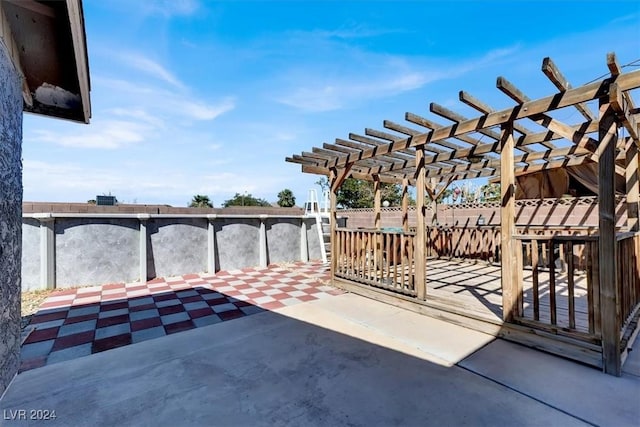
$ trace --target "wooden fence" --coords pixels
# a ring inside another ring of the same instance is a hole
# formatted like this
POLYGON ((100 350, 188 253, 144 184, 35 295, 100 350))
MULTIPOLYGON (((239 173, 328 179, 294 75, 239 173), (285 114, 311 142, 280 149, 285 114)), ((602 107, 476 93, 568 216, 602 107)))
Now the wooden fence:
POLYGON ((515 319, 518 323, 574 338, 591 342, 599 342, 601 333, 600 328, 600 312, 598 278, 598 236, 576 236, 558 235, 554 236, 534 235, 520 235, 516 237, 520 256, 518 262, 519 273, 517 311, 515 319))
POLYGON ((412 296, 416 295, 413 264, 414 244, 414 233, 405 232, 357 229, 359 230, 338 229, 336 233, 335 246, 332 250, 332 256, 336 257, 335 263, 336 267, 335 274, 338 277, 390 290, 412 296))
POLYGON ((633 331, 637 325, 638 319, 638 311, 640 311, 640 233, 625 233, 618 236, 617 243, 617 269, 618 285, 617 287, 620 318, 622 347, 624 349, 629 336, 633 331))

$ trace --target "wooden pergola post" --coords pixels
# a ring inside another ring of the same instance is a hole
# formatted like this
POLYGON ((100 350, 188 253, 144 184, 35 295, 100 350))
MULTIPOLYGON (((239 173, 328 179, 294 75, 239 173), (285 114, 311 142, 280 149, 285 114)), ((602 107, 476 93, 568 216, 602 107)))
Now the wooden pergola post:
POLYGON ((626 182, 627 204, 627 223, 629 231, 640 231, 639 216, 640 191, 639 172, 638 148, 634 140, 630 138, 627 145, 626 152, 626 182))
POLYGON ((416 150, 416 224, 415 249, 414 252, 415 278, 415 285, 418 299, 422 300, 426 300, 426 212, 425 199, 426 177, 424 149, 424 145, 417 145, 416 150))
POLYGON ((500 139, 501 151, 500 157, 501 161, 500 177, 501 189, 501 208, 500 212, 501 218, 501 274, 503 309, 503 320, 510 323, 517 312, 518 290, 518 278, 516 258, 516 251, 517 245, 514 244, 515 226, 515 175, 514 152, 513 122, 509 122, 502 125, 501 140, 500 139))
POLYGON ((617 286, 616 250, 617 246, 616 236, 615 189, 615 169, 616 143, 618 139, 618 126, 608 98, 601 98, 599 113, 599 144, 597 152, 599 156, 598 165, 599 228, 600 232, 599 241, 599 256, 600 310, 602 335, 603 367, 604 372, 617 376, 621 376, 620 333, 619 304, 617 286))
POLYGON ((337 193, 340 187, 349 174, 352 164, 347 164, 344 168, 339 170, 331 167, 329 175, 330 195, 330 233, 331 257, 330 266, 331 278, 332 284, 335 279, 335 275, 337 267, 338 257, 335 255, 339 253, 336 247, 337 209, 337 193))
MULTIPOLYGON (((381 185, 380 180, 378 175, 373 175, 374 206, 374 228, 379 232, 381 228, 381 185)), ((375 237, 375 253, 377 258, 374 264, 382 268, 383 264, 383 237, 381 233, 377 233, 375 237)))
POLYGON ((402 182, 402 228, 404 232, 409 232, 408 210, 409 202, 409 197, 408 190, 409 182, 407 178, 404 178, 402 182))
POLYGON ((374 197, 374 226, 378 231, 381 227, 381 185, 380 180, 378 175, 373 175, 373 181, 374 187, 373 185, 374 197))

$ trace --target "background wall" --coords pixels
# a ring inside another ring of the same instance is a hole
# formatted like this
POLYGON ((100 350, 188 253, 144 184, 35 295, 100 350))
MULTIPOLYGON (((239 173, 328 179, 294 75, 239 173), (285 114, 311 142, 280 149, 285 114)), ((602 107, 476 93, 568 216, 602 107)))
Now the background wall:
POLYGON ((138 281, 143 274, 148 279, 209 271, 210 266, 216 271, 259 266, 263 260, 265 264, 321 258, 318 233, 315 224, 315 219, 292 215, 176 215, 69 213, 23 213, 22 291, 50 288, 60 288, 109 283, 138 281), (43 256, 42 248, 48 245, 54 249, 43 256), (53 231, 48 237, 44 228, 53 224, 53 231), (142 246, 146 255, 141 266, 142 246), (145 232, 141 233, 141 223, 145 232))
MULTIPOLYGON (((136 278, 139 270, 139 236, 137 219, 121 219, 65 218, 55 220, 55 274, 57 287, 67 287, 74 284, 99 284, 113 282, 114 277, 122 277, 130 280, 136 278)), ((24 250, 29 250, 25 245, 24 250)))
POLYGON ((176 218, 172 219, 156 219, 148 221, 148 247, 147 252, 148 278, 180 275, 186 272, 198 272, 206 270, 207 260, 207 232, 208 222, 206 218, 176 218))

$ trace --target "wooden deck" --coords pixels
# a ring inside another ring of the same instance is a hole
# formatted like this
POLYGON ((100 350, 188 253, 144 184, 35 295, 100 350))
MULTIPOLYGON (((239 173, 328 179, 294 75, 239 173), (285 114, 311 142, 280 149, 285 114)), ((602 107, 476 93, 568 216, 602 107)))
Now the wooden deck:
POLYGON ((522 273, 523 285, 522 315, 514 318, 512 322, 504 322, 502 314, 501 266, 481 261, 476 262, 452 259, 432 258, 426 262, 426 299, 422 301, 415 296, 410 278, 417 275, 410 274, 408 266, 403 268, 385 267, 382 271, 396 274, 385 274, 383 279, 374 272, 364 270, 355 274, 337 274, 333 283, 340 288, 432 317, 569 358, 602 369, 602 353, 600 339, 588 330, 589 315, 585 273, 574 271, 575 328, 570 328, 569 320, 567 275, 559 271, 555 272, 555 326, 551 320, 551 299, 548 270, 538 268, 538 321, 534 315, 532 270, 526 269, 522 273), (403 284, 404 289, 398 287, 399 282, 403 284))
MULTIPOLYGON (((432 299, 456 308, 473 316, 491 321, 502 321, 502 312, 501 272, 499 265, 481 262, 475 263, 464 261, 440 259, 429 259, 427 263, 427 300, 432 299)), ((578 273, 575 277, 574 297, 576 317, 576 331, 588 333, 588 307, 586 283, 586 275, 578 273)), ((559 328, 569 329, 569 320, 567 275, 563 273, 556 273, 555 292, 556 300, 557 324, 559 328)), ((539 274, 539 320, 544 323, 551 324, 549 281, 549 272, 540 269, 539 274)), ((526 268, 523 273, 523 319, 536 320, 534 315, 532 271, 526 268)))
MULTIPOLYGON (((603 275, 600 267, 598 236, 583 235, 517 235, 514 259, 508 267, 511 297, 502 296, 505 285, 500 264, 490 263, 497 258, 504 262, 504 256, 486 258, 502 248, 469 244, 473 239, 455 238, 454 232, 430 238, 427 254, 418 254, 418 233, 385 230, 341 229, 336 231, 334 252, 332 259, 333 282, 341 288, 446 321, 527 345, 598 367, 603 367, 603 348, 605 344, 602 305, 602 298, 606 296, 602 288, 603 275), (503 316, 503 301, 509 301, 509 316, 503 316), (457 252, 446 248, 462 248, 463 259, 456 257, 457 252)), ((617 335, 620 340, 616 345, 622 351, 621 362, 625 359, 624 349, 634 339, 640 314, 640 262, 636 254, 640 252, 640 233, 621 233, 617 237, 616 279, 620 313, 616 315, 619 323, 617 335)))

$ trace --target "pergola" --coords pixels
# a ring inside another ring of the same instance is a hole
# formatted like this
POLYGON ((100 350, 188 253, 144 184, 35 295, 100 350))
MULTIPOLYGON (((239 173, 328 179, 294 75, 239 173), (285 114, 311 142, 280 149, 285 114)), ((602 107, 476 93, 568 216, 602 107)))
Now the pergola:
MULTIPOLYGON (((638 171, 638 148, 640 144, 639 110, 632 99, 632 91, 640 86, 640 71, 624 72, 613 53, 607 56, 608 76, 574 89, 550 58, 543 59, 542 72, 558 88, 556 93, 537 99, 531 99, 503 76, 497 79, 497 88, 514 101, 513 107, 497 110, 465 91, 459 91, 459 101, 478 111, 478 116, 469 118, 435 103, 430 103, 430 112, 447 120, 445 124, 411 113, 405 113, 406 124, 386 120, 382 123, 385 130, 365 129, 364 134, 350 133, 348 137, 287 158, 288 162, 300 164, 303 172, 329 176, 332 207, 331 240, 334 251, 331 262, 332 279, 340 286, 341 256, 354 257, 353 277, 381 278, 381 272, 370 274, 370 270, 385 268, 377 253, 385 254, 385 243, 378 237, 359 238, 345 245, 337 229, 336 194, 344 180, 349 177, 373 181, 376 196, 374 209, 376 229, 380 228, 380 183, 398 183, 403 187, 403 247, 402 268, 408 256, 411 280, 400 284, 416 302, 428 300, 426 280, 427 254, 426 192, 433 201, 454 180, 485 177, 501 184, 500 218, 500 259, 503 321, 505 325, 517 323, 523 312, 522 261, 522 242, 527 237, 516 234, 515 217, 515 181, 518 176, 588 163, 597 164, 599 235, 594 238, 583 238, 576 244, 593 245, 590 255, 598 266, 590 274, 590 322, 588 343, 601 345, 601 363, 592 363, 615 375, 620 375, 625 350, 620 342, 630 318, 637 317, 640 300, 640 245, 638 215, 639 194, 638 171), (627 230, 617 230, 615 220, 615 174, 626 177, 627 230), (416 230, 410 237, 407 215, 408 197, 407 187, 416 187, 416 230), (558 119, 555 111, 568 111, 580 120, 567 124, 558 119), (621 262, 632 266, 626 270, 620 267, 621 262)), ((553 318, 555 309, 552 305, 551 323, 541 328, 552 335, 581 340, 581 336, 571 328, 559 328, 553 318)))

